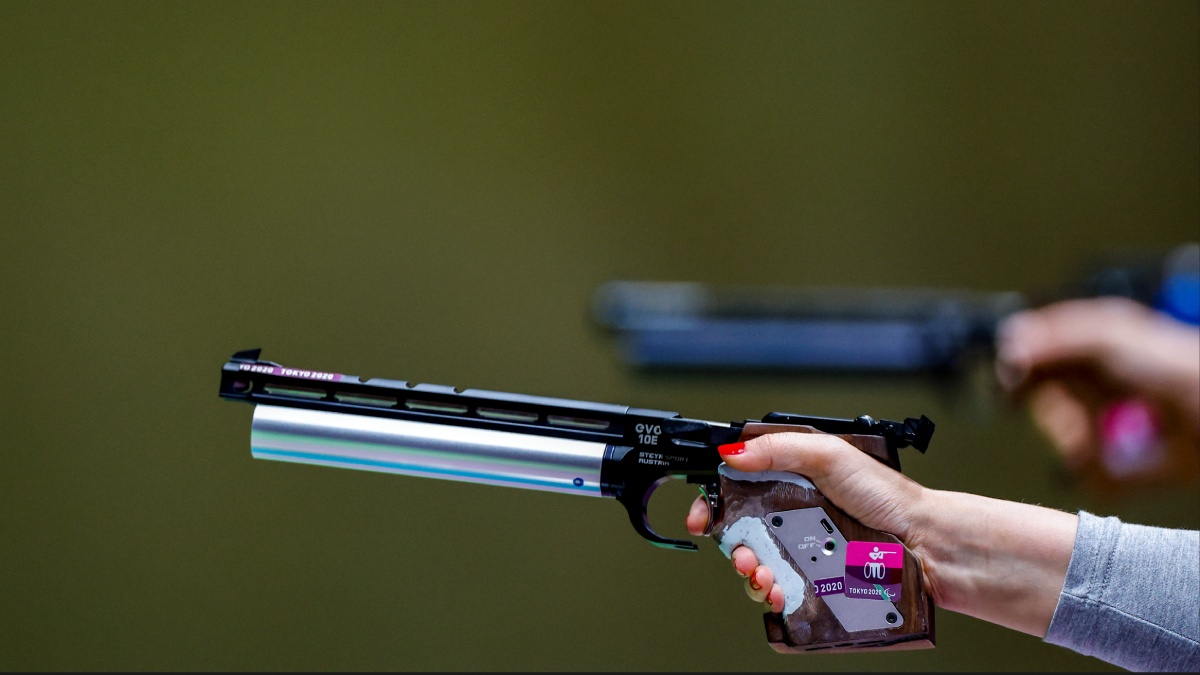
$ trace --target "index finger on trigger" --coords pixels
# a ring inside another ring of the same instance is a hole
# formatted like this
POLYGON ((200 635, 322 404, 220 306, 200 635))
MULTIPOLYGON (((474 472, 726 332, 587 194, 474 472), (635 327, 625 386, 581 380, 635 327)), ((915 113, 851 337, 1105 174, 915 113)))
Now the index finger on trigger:
POLYGON ((709 511, 707 503, 703 497, 698 497, 692 504, 689 510, 686 520, 688 532, 698 537, 704 534, 709 524, 709 511))

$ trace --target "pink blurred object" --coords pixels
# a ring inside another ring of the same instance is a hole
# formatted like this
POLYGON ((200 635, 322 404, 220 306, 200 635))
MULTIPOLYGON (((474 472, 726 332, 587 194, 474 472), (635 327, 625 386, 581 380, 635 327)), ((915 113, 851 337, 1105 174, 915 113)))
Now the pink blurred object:
POLYGON ((1165 448, 1160 435, 1157 417, 1153 409, 1143 401, 1136 399, 1128 399, 1108 406, 1101 418, 1102 445, 1101 452, 1101 461, 1107 472, 1114 478, 1130 478, 1149 473, 1161 467, 1166 460, 1165 448))

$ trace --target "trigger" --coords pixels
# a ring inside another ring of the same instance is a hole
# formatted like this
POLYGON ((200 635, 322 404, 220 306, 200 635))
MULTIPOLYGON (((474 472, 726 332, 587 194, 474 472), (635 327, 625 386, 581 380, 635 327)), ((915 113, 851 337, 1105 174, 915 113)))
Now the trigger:
POLYGON ((710 536, 720 516, 720 506, 719 483, 707 483, 700 486, 700 491, 707 508, 708 514, 708 518, 706 527, 702 534, 705 536, 710 536))

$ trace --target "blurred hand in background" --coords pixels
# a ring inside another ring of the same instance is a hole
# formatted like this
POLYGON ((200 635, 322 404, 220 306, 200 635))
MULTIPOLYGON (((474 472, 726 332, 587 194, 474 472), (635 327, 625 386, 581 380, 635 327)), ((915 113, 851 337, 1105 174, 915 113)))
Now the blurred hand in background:
POLYGON ((1138 483, 1187 480, 1194 481, 1200 474, 1200 330, 1130 300, 1105 298, 1067 301, 1014 315, 1001 327, 996 365, 1000 382, 1016 399, 1028 401, 1035 421, 1057 448, 1068 470, 1092 482, 1108 487, 1138 483))

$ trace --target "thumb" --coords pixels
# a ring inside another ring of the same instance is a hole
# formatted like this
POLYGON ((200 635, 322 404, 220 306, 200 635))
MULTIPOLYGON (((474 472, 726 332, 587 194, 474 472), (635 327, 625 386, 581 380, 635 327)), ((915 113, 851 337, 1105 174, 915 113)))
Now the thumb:
POLYGON ((731 468, 749 472, 772 471, 788 471, 803 475, 816 483, 826 482, 830 474, 840 466, 848 464, 865 470, 870 463, 879 464, 837 436, 821 433, 782 432, 763 435, 742 443, 719 447, 722 458, 731 468))
POLYGON ((788 471, 805 476, 834 504, 864 524, 903 537, 911 521, 906 505, 917 503, 923 487, 835 435, 819 433, 782 432, 764 435, 741 444, 723 446, 719 449, 726 464, 735 469, 748 472, 769 471, 788 471))

